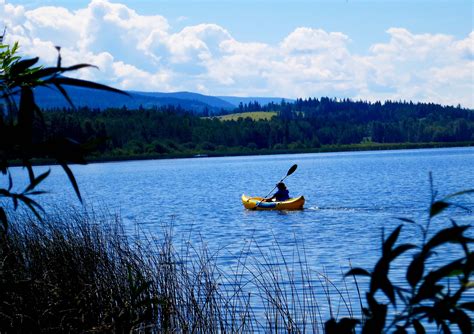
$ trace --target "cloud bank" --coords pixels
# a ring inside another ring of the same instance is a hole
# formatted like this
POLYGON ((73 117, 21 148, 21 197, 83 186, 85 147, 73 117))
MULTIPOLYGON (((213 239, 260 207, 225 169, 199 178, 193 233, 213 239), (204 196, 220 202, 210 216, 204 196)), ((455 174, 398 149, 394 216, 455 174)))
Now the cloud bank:
POLYGON ((374 44, 363 55, 350 52, 351 37, 339 32, 330 32, 311 27, 300 27, 291 32, 279 43, 274 45, 261 42, 240 42, 224 27, 210 23, 188 26, 175 33, 167 19, 159 15, 141 15, 124 5, 106 0, 92 0, 86 8, 74 11, 59 7, 41 7, 31 10, 0 0, 0 21, 7 25, 7 42, 19 41, 22 53, 28 56, 37 55, 48 65, 55 64, 57 55, 54 45, 62 46, 63 65, 85 62, 99 66, 100 70, 87 70, 76 74, 80 77, 94 80, 124 89, 151 91, 193 91, 213 95, 308 97, 326 96, 370 100, 408 100, 474 107, 474 31, 460 41, 446 34, 415 34, 401 27, 387 29, 388 41, 374 44))

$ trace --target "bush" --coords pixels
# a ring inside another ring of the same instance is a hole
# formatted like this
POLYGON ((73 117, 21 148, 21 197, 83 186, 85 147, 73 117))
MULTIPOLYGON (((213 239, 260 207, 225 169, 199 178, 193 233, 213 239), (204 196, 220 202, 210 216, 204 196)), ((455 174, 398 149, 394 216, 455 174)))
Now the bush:
POLYGON ((197 148, 198 150, 207 151, 214 151, 216 149, 216 145, 210 142, 204 142, 199 144, 198 143, 197 148))
POLYGON ((392 331, 401 334, 413 330, 417 333, 426 333, 426 323, 435 323, 438 330, 444 333, 451 333, 452 326, 457 326, 460 332, 470 334, 473 329, 471 319, 468 313, 474 311, 474 303, 467 300, 466 292, 472 287, 471 277, 474 272, 474 253, 469 248, 469 244, 474 241, 466 235, 470 225, 461 226, 451 219, 452 226, 438 231, 428 239, 431 221, 449 206, 457 206, 450 200, 457 196, 474 193, 473 189, 445 196, 442 200, 436 200, 433 192, 429 215, 426 225, 421 225, 410 219, 404 218, 399 218, 406 223, 418 225, 422 233, 422 239, 419 245, 406 243, 395 245, 404 225, 399 225, 382 243, 382 255, 371 271, 360 268, 351 269, 345 276, 362 276, 369 277, 369 290, 365 295, 367 304, 363 309, 363 317, 359 319, 342 318, 338 323, 333 318, 326 323, 326 333, 331 334, 353 333, 358 323, 362 323, 362 333, 379 333, 392 331), (397 287, 391 280, 389 274, 391 263, 405 252, 414 251, 413 259, 406 267, 406 284, 397 287), (428 259, 444 247, 458 247, 462 255, 457 259, 448 261, 443 265, 437 268, 429 268, 428 259))
POLYGON ((279 144, 275 144, 273 147, 274 150, 283 150, 287 149, 287 146, 285 144, 277 143, 279 144))

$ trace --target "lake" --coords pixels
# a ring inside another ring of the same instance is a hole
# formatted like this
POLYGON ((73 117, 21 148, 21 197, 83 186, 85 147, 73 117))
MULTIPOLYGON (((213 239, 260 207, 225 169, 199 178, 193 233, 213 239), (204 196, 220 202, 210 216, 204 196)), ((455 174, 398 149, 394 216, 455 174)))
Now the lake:
MULTIPOLYGON (((435 189, 441 196, 474 187, 474 148, 412 150, 231 157, 157 160, 103 163, 72 167, 87 205, 95 207, 107 207, 111 212, 119 212, 131 234, 138 228, 159 238, 166 227, 172 226, 174 239, 178 246, 190 242, 195 245, 205 245, 222 268, 233 268, 242 250, 250 244, 258 245, 258 249, 251 248, 246 255, 258 257, 267 252, 278 262, 275 252, 284 256, 290 264, 300 262, 295 259, 296 250, 304 248, 306 261, 316 273, 324 273, 337 283, 341 281, 341 272, 348 269, 350 261, 353 266, 372 269, 380 254, 382 229, 389 232, 401 222, 396 217, 404 217, 425 223, 430 199, 429 172, 433 175, 435 189), (266 195, 294 164, 298 164, 298 170, 285 180, 291 196, 304 195, 306 199, 305 210, 292 212, 254 211, 244 210, 240 198, 243 193, 250 195, 266 195)), ((62 201, 78 204, 71 186, 60 168, 52 166, 52 172, 43 188, 52 192, 44 198, 50 202, 62 201)), ((447 217, 453 218, 459 223, 472 222, 472 212, 457 208, 449 210, 433 223, 433 229, 446 225, 447 217)), ((401 236, 402 241, 416 242, 420 240, 419 230, 413 225, 405 226, 401 236)), ((472 210, 474 198, 466 196, 458 200, 472 210)), ((403 278, 404 273, 394 266, 393 277, 403 278)), ((434 264, 444 259, 440 257, 432 260, 434 264)), ((24 172, 16 167, 13 174, 24 172)))

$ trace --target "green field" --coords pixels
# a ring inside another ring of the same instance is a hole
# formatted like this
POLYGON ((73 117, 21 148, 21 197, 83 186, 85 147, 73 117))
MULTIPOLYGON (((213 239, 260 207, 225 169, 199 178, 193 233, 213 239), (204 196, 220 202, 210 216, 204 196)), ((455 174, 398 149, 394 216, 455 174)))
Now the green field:
POLYGON ((277 115, 277 113, 276 112, 254 111, 255 112, 251 112, 235 113, 216 117, 220 120, 225 121, 237 120, 240 118, 250 118, 253 120, 270 120, 272 117, 277 115))

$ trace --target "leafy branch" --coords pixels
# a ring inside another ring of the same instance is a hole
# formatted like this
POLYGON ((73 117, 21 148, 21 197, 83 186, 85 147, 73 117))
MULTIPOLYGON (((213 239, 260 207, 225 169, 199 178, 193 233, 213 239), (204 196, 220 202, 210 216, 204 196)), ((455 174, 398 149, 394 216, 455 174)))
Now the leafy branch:
MULTIPOLYGON (((326 334, 337 333, 341 334, 354 332, 358 323, 362 323, 362 333, 380 333, 392 331, 396 333, 406 333, 410 330, 414 330, 416 334, 426 333, 426 322, 435 323, 437 327, 445 333, 451 333, 451 328, 453 324, 463 333, 472 333, 473 329, 469 312, 474 311, 474 303, 466 300, 466 291, 474 286, 470 279, 474 272, 474 252, 468 247, 474 240, 465 235, 472 225, 459 225, 451 219, 451 226, 440 230, 428 239, 428 233, 432 220, 446 209, 452 206, 466 208, 451 201, 460 196, 474 193, 474 188, 451 194, 439 200, 436 199, 436 194, 433 190, 427 223, 423 226, 410 219, 400 218, 403 222, 418 225, 422 231, 422 241, 420 246, 409 243, 396 245, 402 229, 403 225, 399 225, 386 239, 382 239, 382 254, 372 271, 361 268, 353 268, 347 272, 345 276, 363 276, 369 278, 369 290, 366 295, 367 306, 363 307, 363 320, 344 318, 337 322, 333 319, 326 323, 326 334), (391 263, 398 257, 408 251, 414 251, 412 261, 407 265, 405 277, 407 284, 400 286, 393 283, 389 275, 391 263), (442 246, 457 245, 462 249, 462 256, 436 268, 428 269, 427 260, 437 252, 442 246), (398 310, 395 315, 389 315, 389 307, 398 310), (377 294, 379 290, 387 302, 382 302, 377 294), (454 279, 455 284, 448 284, 454 279)), ((431 189, 433 189, 431 175, 430 176, 431 189)))
MULTIPOLYGON (((61 66, 60 47, 57 47, 58 53, 57 67, 46 67, 38 65, 39 57, 24 59, 18 55, 19 44, 16 42, 11 46, 3 43, 4 36, 0 36, 0 171, 2 175, 8 178, 8 188, 0 188, 0 196, 12 200, 15 211, 20 203, 24 204, 40 219, 41 205, 31 197, 45 193, 36 189, 50 174, 49 170, 36 177, 33 167, 33 159, 49 159, 54 161, 63 168, 78 198, 82 202, 80 191, 74 175, 69 166, 70 163, 86 164, 85 157, 87 144, 83 145, 67 137, 57 137, 49 138, 46 132, 42 112, 35 100, 34 89, 40 87, 44 87, 59 91, 74 109, 73 103, 65 87, 72 86, 103 90, 128 95, 124 92, 108 86, 93 82, 64 76, 69 72, 87 68, 96 67, 89 64, 78 64, 66 67, 61 66), (19 164, 27 170, 29 183, 23 192, 13 192, 13 181, 9 168, 14 164, 19 164)), ((0 221, 4 231, 8 230, 8 222, 5 209, 0 206, 0 221)))

